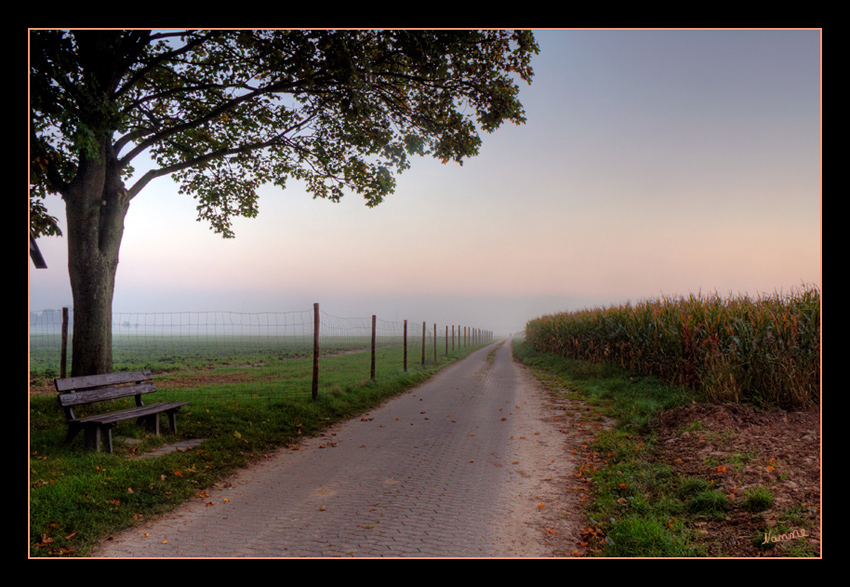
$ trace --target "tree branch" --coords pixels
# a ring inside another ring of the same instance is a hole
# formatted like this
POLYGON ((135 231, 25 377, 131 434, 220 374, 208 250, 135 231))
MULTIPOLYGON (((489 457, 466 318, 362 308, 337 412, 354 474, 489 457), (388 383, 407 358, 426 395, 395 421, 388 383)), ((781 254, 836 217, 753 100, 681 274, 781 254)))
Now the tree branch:
POLYGON ((231 155, 235 155, 257 151, 280 144, 286 143, 292 148, 303 151, 299 146, 289 140, 286 135, 307 125, 317 116, 314 114, 300 122, 283 130, 273 137, 265 141, 245 144, 235 147, 213 151, 186 161, 157 169, 148 171, 135 183, 129 191, 133 199, 149 182, 156 178, 174 173, 182 170, 201 165, 209 161, 227 157, 231 155))

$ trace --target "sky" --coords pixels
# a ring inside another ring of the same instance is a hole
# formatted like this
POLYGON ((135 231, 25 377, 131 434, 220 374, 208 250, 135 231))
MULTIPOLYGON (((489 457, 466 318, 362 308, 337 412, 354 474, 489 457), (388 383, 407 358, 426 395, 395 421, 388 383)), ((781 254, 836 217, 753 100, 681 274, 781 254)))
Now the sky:
MULTIPOLYGON (((342 317, 378 316, 381 320, 470 325, 502 335, 522 331, 529 320, 547 314, 688 294, 752 295, 788 292, 805 284, 822 285, 821 30, 538 30, 533 82, 519 87, 528 122, 483 134, 480 154, 461 165, 414 157, 411 168, 398 177, 397 191, 372 210, 354 193, 337 203, 313 198, 294 180, 283 190, 271 186, 261 189, 258 218, 235 220, 236 239, 223 239, 197 220, 194 199, 177 194, 177 184, 168 178, 157 179, 132 201, 126 221, 113 305, 115 313, 232 311, 248 313, 311 310, 314 302, 331 315, 342 317)), ((37 270, 29 263, 30 311, 72 307, 64 238, 43 236, 38 243, 49 269, 37 270)), ((58 197, 48 198, 48 211, 64 222, 64 205, 58 197)))

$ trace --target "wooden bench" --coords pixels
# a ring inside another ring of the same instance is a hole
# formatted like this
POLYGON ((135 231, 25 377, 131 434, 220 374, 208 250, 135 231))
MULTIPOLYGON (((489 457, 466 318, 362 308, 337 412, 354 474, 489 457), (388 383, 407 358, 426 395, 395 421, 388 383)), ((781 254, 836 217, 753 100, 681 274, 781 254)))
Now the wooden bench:
POLYGON ((106 444, 109 453, 113 451, 111 430, 121 421, 135 419, 160 435, 159 414, 164 413, 168 416, 169 424, 172 432, 176 432, 176 413, 189 402, 165 402, 145 405, 141 396, 156 391, 151 371, 136 371, 57 379, 54 381, 60 405, 65 411, 68 430, 65 445, 70 444, 81 430, 85 430, 85 443, 87 448, 99 451, 102 443, 106 444), (81 417, 75 415, 73 408, 133 396, 134 396, 136 407, 121 411, 116 411, 81 417))

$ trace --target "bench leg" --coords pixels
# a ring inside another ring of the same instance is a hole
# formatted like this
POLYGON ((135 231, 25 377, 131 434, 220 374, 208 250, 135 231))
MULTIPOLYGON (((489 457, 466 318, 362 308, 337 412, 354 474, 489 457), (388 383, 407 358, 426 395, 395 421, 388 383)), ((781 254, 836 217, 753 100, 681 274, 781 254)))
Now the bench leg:
POLYGON ((137 420, 137 423, 144 426, 150 430, 156 435, 159 436, 160 434, 160 429, 159 414, 155 413, 147 416, 142 417, 137 420))
POLYGON ((85 438, 86 448, 90 450, 100 451, 102 444, 105 444, 107 450, 110 454, 113 453, 113 446, 111 430, 112 426, 105 426, 96 425, 86 427, 85 438))
POLYGON ((169 421, 170 430, 173 434, 177 432, 177 427, 176 422, 177 410, 167 412, 168 421, 169 421))
POLYGON ((69 424, 69 426, 64 443, 66 446, 70 445, 76 436, 79 432, 81 428, 73 424, 69 424))

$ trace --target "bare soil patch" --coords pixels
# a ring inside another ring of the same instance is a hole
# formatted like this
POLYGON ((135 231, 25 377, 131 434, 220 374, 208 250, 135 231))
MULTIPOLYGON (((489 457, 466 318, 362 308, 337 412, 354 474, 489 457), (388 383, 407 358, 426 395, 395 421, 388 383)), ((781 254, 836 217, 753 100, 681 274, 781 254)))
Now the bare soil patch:
POLYGON ((697 527, 700 539, 712 555, 742 557, 787 556, 805 554, 820 555, 821 479, 820 411, 791 412, 780 410, 763 410, 739 404, 712 405, 696 404, 662 413, 653 427, 658 439, 654 458, 671 466, 676 473, 686 476, 703 478, 728 496, 729 508, 725 519, 707 519, 697 527), (763 488, 773 496, 773 504, 763 511, 751 512, 746 507, 748 490, 763 488))

